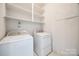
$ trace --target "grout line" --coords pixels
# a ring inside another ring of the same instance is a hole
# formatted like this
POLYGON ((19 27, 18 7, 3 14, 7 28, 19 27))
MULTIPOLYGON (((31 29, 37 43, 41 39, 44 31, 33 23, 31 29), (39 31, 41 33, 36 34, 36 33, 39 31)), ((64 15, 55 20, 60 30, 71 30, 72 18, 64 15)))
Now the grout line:
POLYGON ((51 51, 45 56, 49 56, 52 52, 53 54, 53 51, 51 51))
POLYGON ((35 56, 39 56, 37 52, 35 50, 34 53, 37 55, 35 56))

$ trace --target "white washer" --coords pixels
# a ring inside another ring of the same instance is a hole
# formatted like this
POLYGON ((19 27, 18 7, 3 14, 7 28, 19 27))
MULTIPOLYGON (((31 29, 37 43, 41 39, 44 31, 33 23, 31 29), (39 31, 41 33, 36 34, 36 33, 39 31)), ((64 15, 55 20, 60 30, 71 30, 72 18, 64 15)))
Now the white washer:
POLYGON ((39 33, 37 33, 35 34, 34 43, 34 49, 37 55, 42 56, 49 55, 47 54, 51 52, 51 39, 50 34, 43 32, 39 33))
POLYGON ((2 40, 0 42, 0 56, 33 56, 33 37, 32 36, 28 34, 23 34, 22 32, 20 33, 20 32, 15 35, 11 33, 11 35, 7 36, 2 40), (21 35, 21 33, 22 33, 22 34, 21 35))

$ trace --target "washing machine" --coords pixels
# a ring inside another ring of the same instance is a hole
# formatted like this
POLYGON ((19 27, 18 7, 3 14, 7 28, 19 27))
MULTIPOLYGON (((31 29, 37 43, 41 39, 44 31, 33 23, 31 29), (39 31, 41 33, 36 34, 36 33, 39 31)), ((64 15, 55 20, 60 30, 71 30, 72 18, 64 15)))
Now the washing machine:
POLYGON ((24 31, 20 31, 18 32, 9 32, 9 34, 4 38, 0 41, 0 56, 33 56, 33 37, 29 34, 28 34, 24 31))
POLYGON ((51 51, 51 37, 49 33, 43 32, 39 32, 41 33, 36 33, 34 37, 34 50, 36 54, 40 56, 44 56, 48 55, 51 51))

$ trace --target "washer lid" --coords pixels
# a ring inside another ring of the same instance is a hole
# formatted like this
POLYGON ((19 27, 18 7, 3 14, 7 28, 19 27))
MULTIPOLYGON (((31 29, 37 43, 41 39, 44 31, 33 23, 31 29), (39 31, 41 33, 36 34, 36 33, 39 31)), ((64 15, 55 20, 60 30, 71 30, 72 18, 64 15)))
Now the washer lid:
POLYGON ((7 36, 0 41, 0 45, 2 43, 7 43, 10 42, 8 43, 12 42, 21 41, 22 40, 33 39, 33 37, 31 35, 27 34, 28 35, 24 35, 14 36, 7 36))

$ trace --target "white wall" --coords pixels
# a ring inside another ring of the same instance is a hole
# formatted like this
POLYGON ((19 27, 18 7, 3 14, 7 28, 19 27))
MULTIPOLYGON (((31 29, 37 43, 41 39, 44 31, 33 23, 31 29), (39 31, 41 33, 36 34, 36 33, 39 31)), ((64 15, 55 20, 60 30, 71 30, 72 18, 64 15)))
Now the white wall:
POLYGON ((6 4, 6 16, 8 16, 8 17, 6 17, 6 30, 8 33, 9 31, 13 31, 13 30, 25 30, 28 31, 31 34, 34 32, 34 30, 37 30, 37 31, 42 31, 43 28, 42 27, 43 24, 40 23, 32 22, 32 12, 31 11, 32 11, 32 4, 31 3, 21 3, 20 5, 19 3, 11 3, 11 4, 6 4), (14 6, 17 6, 21 8, 22 6, 23 10, 19 10, 19 8, 16 8, 14 6), (18 23, 19 20, 21 23, 20 25, 18 23), (26 11, 24 11, 24 8, 26 11), (20 28, 17 27, 20 26, 20 28), (28 11, 27 13, 26 11, 28 11), (10 18, 11 16, 12 18, 10 18), (16 18, 15 20, 14 18, 16 18), (21 20, 21 19, 23 19, 21 20), (18 19, 18 20, 17 20, 18 19))
POLYGON ((42 24, 38 23, 35 23, 27 21, 20 21, 21 23, 19 26, 18 23, 19 20, 11 19, 6 19, 6 30, 7 32, 17 30, 25 30, 29 32, 27 33, 33 34, 34 30, 41 31, 43 30, 42 24), (20 26, 20 28, 17 27, 20 26))
POLYGON ((5 4, 4 3, 0 3, 0 17, 4 17, 6 12, 5 9, 5 4))
POLYGON ((5 35, 5 19, 4 18, 0 18, 0 41, 5 35))
POLYGON ((0 3, 0 40, 4 37, 5 33, 5 19, 3 18, 5 15, 5 6, 4 8, 5 4, 4 3, 0 3))
POLYGON ((52 41, 53 39, 53 45, 52 43, 53 47, 52 45, 54 51, 61 53, 64 53, 66 55, 75 55, 78 53, 75 51, 79 50, 77 48, 78 37, 79 39, 78 35, 79 31, 79 25, 78 27, 79 23, 79 22, 78 18, 79 19, 77 16, 78 16, 78 4, 72 4, 74 3, 67 4, 69 3, 58 4, 60 3, 56 4, 55 3, 53 4, 46 4, 45 11, 45 15, 44 13, 45 19, 45 23, 44 30, 48 32, 52 33, 52 39, 53 37, 52 41))

